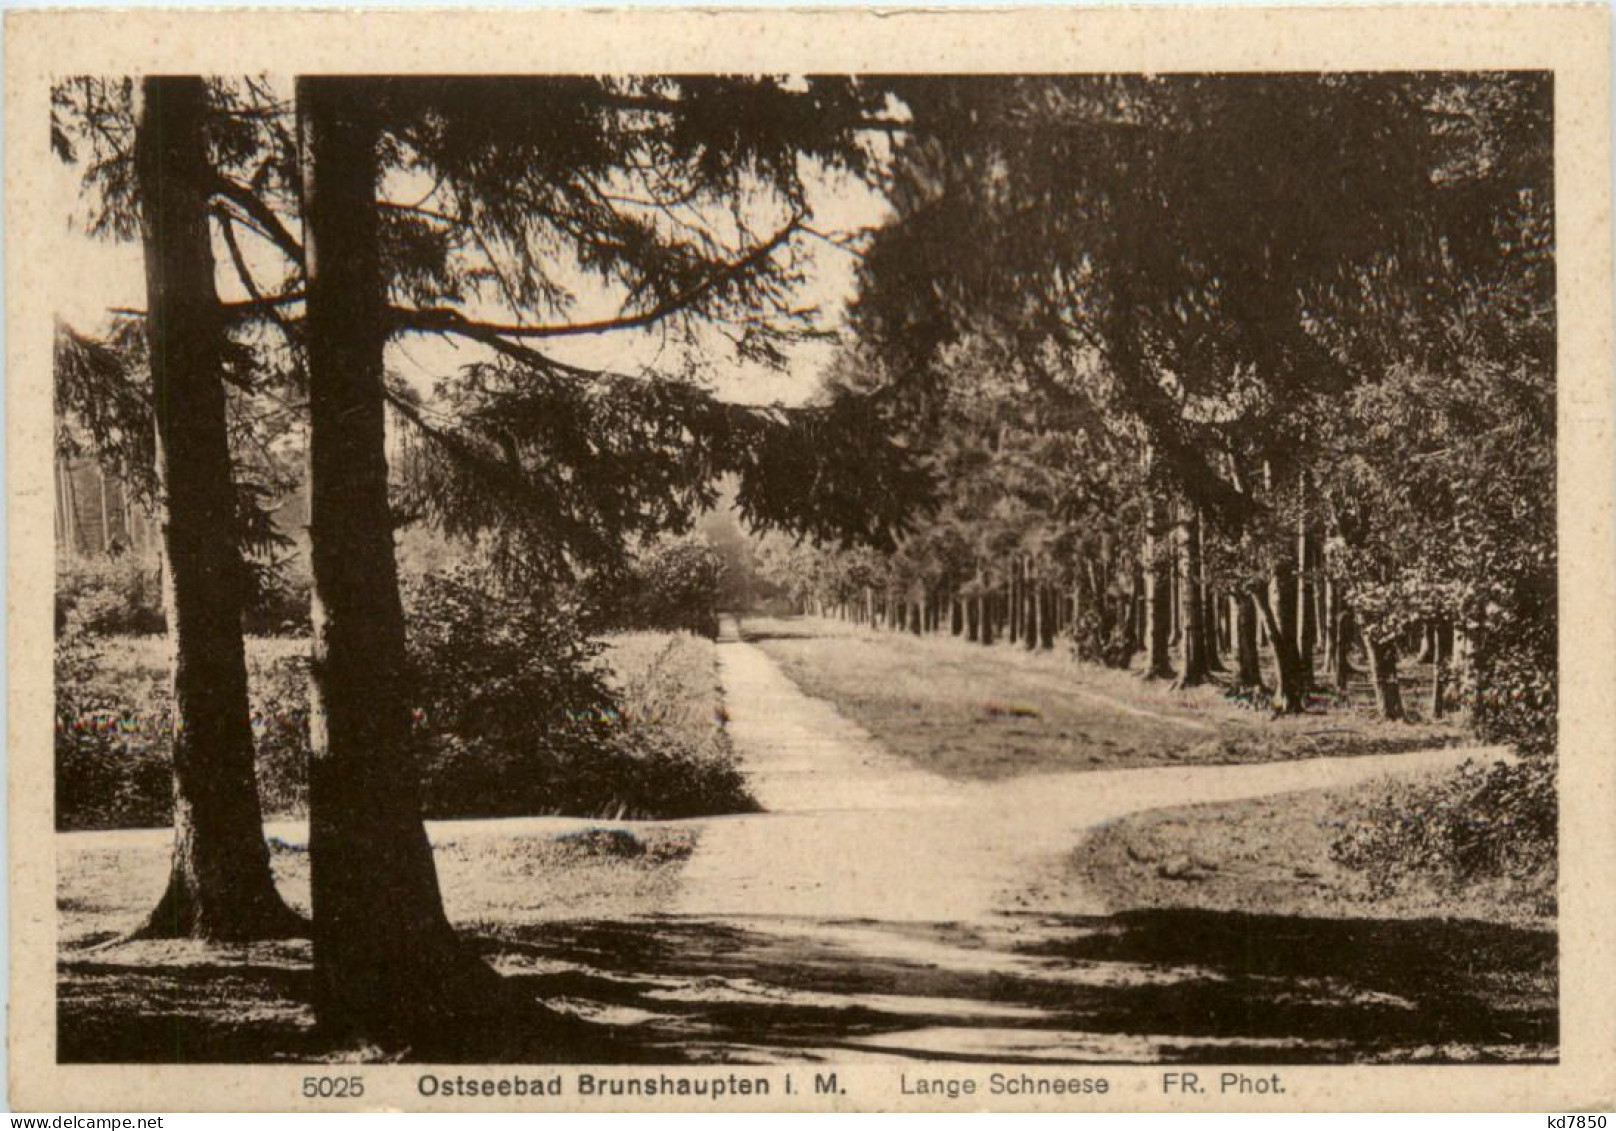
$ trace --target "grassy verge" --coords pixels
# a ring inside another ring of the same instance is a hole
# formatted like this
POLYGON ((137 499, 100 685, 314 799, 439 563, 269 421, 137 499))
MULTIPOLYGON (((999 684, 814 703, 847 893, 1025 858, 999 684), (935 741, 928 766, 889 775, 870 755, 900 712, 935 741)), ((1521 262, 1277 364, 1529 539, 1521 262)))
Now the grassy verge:
POLYGON ((1341 862, 1338 846, 1364 824, 1383 820, 1387 798, 1449 797, 1457 774, 1446 773, 1229 803, 1179 807, 1136 814, 1096 831, 1024 892, 1023 906, 1038 918, 1106 914, 1093 944, 1068 957, 1129 959, 1145 963, 1176 962, 1206 973, 1192 1010, 1216 1024, 1316 1026, 1353 1045, 1359 1060, 1454 1062, 1542 1060, 1556 1056, 1559 1022, 1558 934, 1553 914, 1554 869, 1470 876, 1462 882, 1437 862, 1413 861, 1388 884, 1341 862), (1337 997, 1325 1008, 1325 989, 1337 997))
POLYGON ((1020 774, 1184 764, 1227 764, 1334 755, 1389 753, 1461 742, 1459 728, 1448 724, 1389 724, 1349 705, 1290 718, 1272 718, 1229 702, 1217 686, 1178 691, 1127 674, 1080 663, 1058 653, 1033 653, 1007 646, 984 648, 951 638, 860 632, 832 622, 804 619, 746 618, 742 633, 776 660, 805 692, 828 700, 872 733, 885 747, 935 773, 962 779, 997 779, 1020 774))
POLYGON ((1058 911, 1077 906, 1113 913, 1132 910, 1177 908, 1307 917, 1452 918, 1537 928, 1553 925, 1553 868, 1517 875, 1492 873, 1458 882, 1438 866, 1405 869, 1389 884, 1341 862, 1336 846, 1356 828, 1379 819, 1389 789, 1406 796, 1441 788, 1451 771, 1394 783, 1370 782, 1348 789, 1311 791, 1230 803, 1184 806, 1132 815, 1094 832, 1059 868, 1036 883, 1028 901, 1033 910, 1058 911))

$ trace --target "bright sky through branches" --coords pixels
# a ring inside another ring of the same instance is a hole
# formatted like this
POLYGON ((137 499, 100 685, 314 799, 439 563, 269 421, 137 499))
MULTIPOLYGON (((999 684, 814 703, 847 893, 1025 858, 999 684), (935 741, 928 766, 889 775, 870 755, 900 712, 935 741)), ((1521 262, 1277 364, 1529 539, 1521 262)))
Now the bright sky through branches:
MULTIPOLYGON (((563 362, 633 374, 648 365, 681 372, 689 359, 721 398, 744 403, 799 403, 812 394, 835 349, 835 342, 820 340, 786 344, 789 365, 781 372, 735 357, 730 343, 714 329, 704 328, 698 336, 698 358, 680 356, 685 347, 656 328, 553 340, 545 350, 563 362)), ((883 222, 889 210, 880 196, 854 177, 810 167, 804 170, 811 232, 798 232, 791 242, 805 279, 795 293, 795 307, 817 309, 816 328, 837 331, 856 286, 856 255, 832 242, 883 222)), ((115 311, 144 307, 144 282, 139 241, 118 243, 86 235, 86 206, 79 187, 83 169, 54 162, 62 219, 83 245, 83 263, 94 265, 65 292, 56 314, 77 330, 94 334, 104 330, 115 311)), ((490 360, 491 352, 474 343, 410 335, 389 346, 388 365, 427 393, 435 380, 468 363, 490 360)), ((618 314, 620 296, 562 264, 567 286, 581 297, 571 320, 584 321, 618 314)), ((278 251, 244 228, 238 238, 262 289, 273 292, 282 282, 283 262, 278 251)), ((224 244, 216 235, 215 257, 220 296, 230 302, 245 299, 224 244)), ((465 307, 466 317, 496 321, 550 322, 551 317, 484 306, 465 307)), ((386 195, 413 202, 430 186, 389 185, 386 195)))

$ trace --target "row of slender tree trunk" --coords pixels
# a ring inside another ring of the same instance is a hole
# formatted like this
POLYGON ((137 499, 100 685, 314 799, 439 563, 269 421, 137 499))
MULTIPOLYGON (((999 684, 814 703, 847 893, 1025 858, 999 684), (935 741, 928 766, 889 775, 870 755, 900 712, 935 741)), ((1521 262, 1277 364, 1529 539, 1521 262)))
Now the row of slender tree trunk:
MULTIPOLYGON (((914 585, 896 592, 867 587, 839 599, 811 598, 811 612, 914 635, 942 632, 980 644, 1005 642, 1031 650, 1052 648, 1087 614, 1094 619, 1089 629, 1119 642, 1109 661, 1124 667, 1143 651, 1145 675, 1193 687, 1226 672, 1236 687, 1256 689, 1266 686, 1261 651, 1269 651, 1275 705, 1283 710, 1300 710, 1311 692, 1328 689, 1344 693, 1359 673, 1352 657, 1361 650, 1381 714, 1393 720, 1403 716, 1398 640, 1361 632, 1353 607, 1328 574, 1320 538, 1305 528, 1298 534, 1295 557, 1280 556, 1266 581, 1246 588, 1216 585, 1205 560, 1206 536, 1199 513, 1189 507, 1173 518, 1165 501, 1156 498, 1149 511, 1151 535, 1137 561, 1103 550, 1062 571, 1025 553, 1010 553, 990 572, 982 568, 965 584, 914 585)), ((1445 672, 1455 666, 1455 635, 1450 625, 1433 622, 1424 628, 1425 649, 1419 661, 1434 663, 1431 713, 1443 714, 1451 690, 1445 672)))

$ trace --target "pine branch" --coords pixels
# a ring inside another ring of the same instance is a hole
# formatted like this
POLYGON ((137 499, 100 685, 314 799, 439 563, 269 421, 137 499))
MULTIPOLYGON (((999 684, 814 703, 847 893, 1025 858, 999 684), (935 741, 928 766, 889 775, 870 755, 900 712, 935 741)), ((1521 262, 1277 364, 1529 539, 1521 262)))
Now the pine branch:
MULTIPOLYGON (((802 228, 804 214, 799 213, 775 235, 740 257, 722 266, 701 281, 677 295, 661 300, 639 313, 586 322, 544 325, 506 324, 471 320, 449 308, 427 308, 416 311, 394 310, 395 317, 408 328, 452 332, 492 344, 495 337, 506 339, 541 339, 593 335, 629 329, 644 329, 693 306, 714 289, 746 272, 768 258, 802 228)), ((560 363, 538 359, 536 354, 532 362, 546 368, 559 367, 560 363)), ((514 360, 523 360, 523 356, 511 354, 514 360)))
MULTIPOLYGON (((235 218, 222 211, 216 213, 222 221, 221 228, 224 241, 238 279, 252 300, 247 306, 253 311, 261 310, 281 329, 289 344, 295 347, 299 340, 292 326, 280 313, 279 306, 303 300, 301 291, 265 297, 253 277, 235 233, 235 218)), ((234 306, 239 312, 239 304, 221 304, 229 314, 234 306)))
POLYGON ((213 187, 214 194, 241 208, 281 250, 301 268, 306 265, 304 251, 300 241, 294 236, 270 207, 250 188, 222 175, 214 176, 213 187))
POLYGON ((512 341, 501 332, 499 327, 473 321, 451 308, 416 309, 392 306, 389 311, 394 328, 406 332, 458 336, 488 346, 506 358, 549 375, 588 380, 609 376, 603 371, 591 370, 567 364, 518 342, 512 341))

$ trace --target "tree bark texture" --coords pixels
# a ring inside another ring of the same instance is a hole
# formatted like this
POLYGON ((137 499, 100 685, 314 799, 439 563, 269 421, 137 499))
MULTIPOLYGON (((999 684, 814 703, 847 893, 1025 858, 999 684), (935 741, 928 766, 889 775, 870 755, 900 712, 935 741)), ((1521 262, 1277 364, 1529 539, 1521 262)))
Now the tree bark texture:
POLYGON ((255 776, 242 627, 245 576, 239 545, 222 376, 223 321, 217 297, 207 208, 210 171, 205 142, 206 88, 199 76, 143 78, 135 148, 147 295, 146 327, 155 417, 157 463, 165 505, 163 548, 173 695, 174 846, 168 887, 139 934, 149 937, 196 937, 237 940, 304 934, 307 925, 286 906, 273 884, 255 776))
POLYGON ((371 93, 353 79, 299 78, 297 83, 307 275, 310 526, 314 587, 311 689, 310 852, 314 932, 314 1006, 321 1027, 337 1038, 407 1045, 422 1055, 494 1049, 530 1037, 541 1012, 460 945, 444 913, 432 852, 422 822, 405 683, 405 634, 395 561, 385 445, 383 358, 386 324, 376 199, 379 136, 371 93))
POLYGON ((1395 641, 1390 639, 1378 640, 1366 627, 1363 636, 1378 707, 1383 718, 1393 721, 1402 720, 1405 716, 1397 670, 1398 652, 1395 641))
MULTIPOLYGON (((1260 587, 1251 594, 1266 625, 1269 645, 1274 657, 1278 683, 1274 698, 1275 709, 1282 713, 1301 713, 1305 706, 1306 685, 1303 680, 1301 661, 1296 646, 1296 637, 1293 631, 1286 631, 1274 609, 1267 587, 1260 587)), ((1277 588, 1282 600, 1287 588, 1282 582, 1277 588)))
POLYGON ((1181 589, 1179 605, 1182 612, 1183 668, 1177 684, 1182 687, 1200 686, 1209 679, 1205 609, 1200 586, 1201 564, 1200 518, 1194 507, 1186 504, 1181 529, 1181 589))
POLYGON ((1147 679, 1171 679, 1174 674, 1170 658, 1173 606, 1173 594, 1171 561, 1166 543, 1169 530, 1165 504, 1158 493, 1153 491, 1149 503, 1149 536, 1147 542, 1148 599, 1147 604, 1147 679))
POLYGON ((1250 594, 1242 593, 1235 596, 1236 644, 1236 684, 1243 688, 1259 688, 1263 687, 1258 644, 1258 614, 1255 600, 1250 594))

